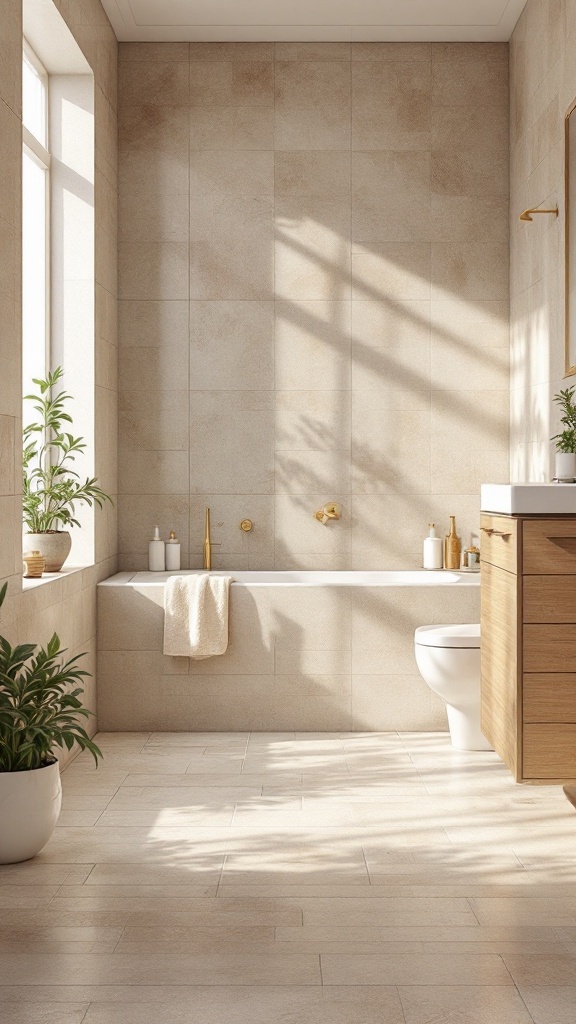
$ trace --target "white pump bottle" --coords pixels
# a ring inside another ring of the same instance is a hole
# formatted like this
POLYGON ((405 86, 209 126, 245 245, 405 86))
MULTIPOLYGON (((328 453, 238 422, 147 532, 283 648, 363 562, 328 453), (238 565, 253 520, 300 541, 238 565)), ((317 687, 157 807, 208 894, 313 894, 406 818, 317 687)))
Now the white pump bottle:
POLYGON ((433 523, 429 523, 429 536, 424 540, 423 547, 423 569, 443 569, 443 543, 441 538, 437 536, 433 523))
POLYGON ((149 541, 149 571, 165 571, 165 544, 160 536, 159 527, 156 525, 153 539, 149 541))

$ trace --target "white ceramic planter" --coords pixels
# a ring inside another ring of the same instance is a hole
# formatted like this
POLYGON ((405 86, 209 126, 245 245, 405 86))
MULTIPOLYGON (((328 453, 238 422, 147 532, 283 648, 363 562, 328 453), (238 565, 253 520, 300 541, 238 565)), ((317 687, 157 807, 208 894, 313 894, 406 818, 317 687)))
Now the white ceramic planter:
POLYGON ((576 454, 570 453, 556 452, 555 457, 555 478, 559 480, 564 480, 569 481, 576 480, 576 454))
POLYGON ((24 551, 31 550, 39 550, 45 561, 45 571, 50 573, 60 571, 71 550, 71 534, 65 530, 46 533, 28 533, 24 535, 24 551))
POLYGON ((62 793, 58 761, 53 764, 31 771, 0 773, 0 864, 16 863, 30 859, 40 852, 52 835, 60 813, 62 793))

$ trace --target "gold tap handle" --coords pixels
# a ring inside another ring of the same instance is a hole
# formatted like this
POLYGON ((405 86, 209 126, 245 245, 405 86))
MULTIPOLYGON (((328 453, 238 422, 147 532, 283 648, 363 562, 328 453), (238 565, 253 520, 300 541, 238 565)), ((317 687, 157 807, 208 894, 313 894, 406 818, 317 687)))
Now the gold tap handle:
POLYGON ((243 532, 247 533, 251 532, 253 528, 253 524, 252 520, 248 519, 243 519, 240 524, 240 528, 243 532))

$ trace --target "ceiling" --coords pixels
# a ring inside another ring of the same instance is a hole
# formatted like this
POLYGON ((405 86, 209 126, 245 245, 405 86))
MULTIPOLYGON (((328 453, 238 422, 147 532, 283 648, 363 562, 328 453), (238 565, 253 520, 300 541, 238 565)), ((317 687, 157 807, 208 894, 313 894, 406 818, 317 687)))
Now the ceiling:
POLYGON ((508 41, 527 0, 101 0, 120 41, 410 41, 508 41))

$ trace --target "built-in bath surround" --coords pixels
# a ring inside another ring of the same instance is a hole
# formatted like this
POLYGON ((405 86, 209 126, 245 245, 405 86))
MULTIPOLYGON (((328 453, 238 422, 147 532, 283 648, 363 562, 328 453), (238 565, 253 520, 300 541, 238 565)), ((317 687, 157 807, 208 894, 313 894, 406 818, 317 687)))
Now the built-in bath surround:
POLYGON ((99 640, 98 716, 101 729, 170 731, 299 730, 303 731, 446 730, 446 706, 421 679, 414 658, 413 639, 415 627, 426 624, 479 622, 479 576, 448 572, 232 572, 229 649, 223 656, 202 660, 166 657, 162 654, 164 586, 168 574, 142 572, 117 574, 98 586, 99 640))

